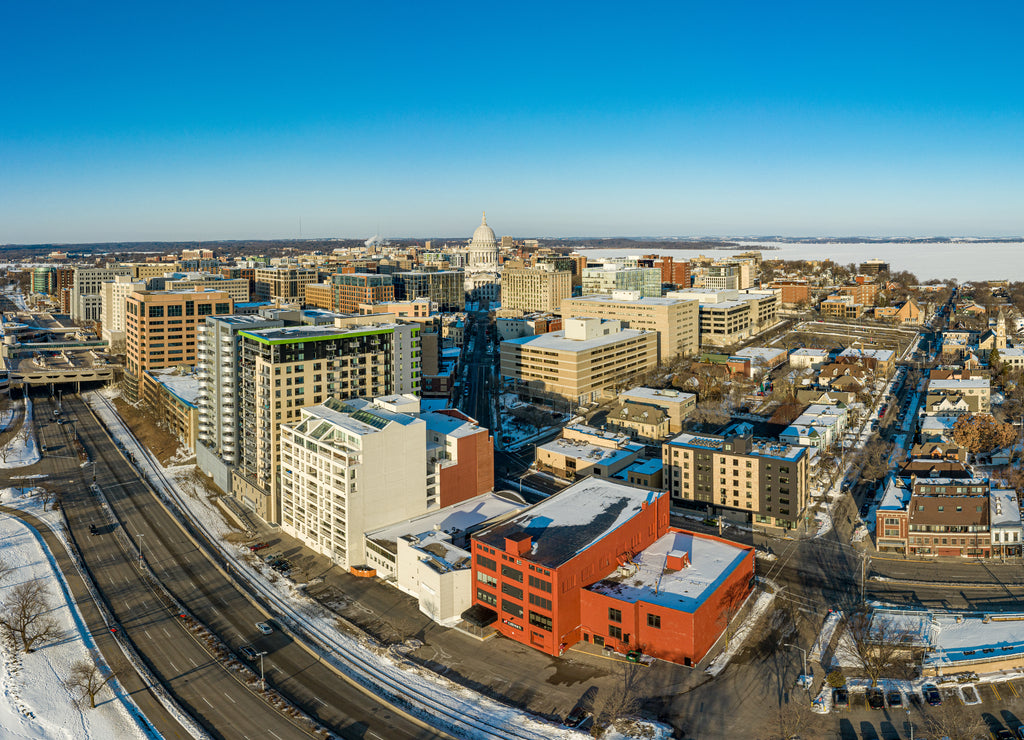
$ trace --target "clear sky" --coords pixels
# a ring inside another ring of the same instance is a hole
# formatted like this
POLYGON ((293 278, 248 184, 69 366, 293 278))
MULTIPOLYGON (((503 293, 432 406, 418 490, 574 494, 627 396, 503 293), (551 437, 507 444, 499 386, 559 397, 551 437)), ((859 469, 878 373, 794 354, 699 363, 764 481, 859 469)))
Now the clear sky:
POLYGON ((1024 231, 1024 5, 1016 2, 569 2, 459 3, 389 2, 251 3, 44 2, 0 4, 3 50, 0 83, 0 243, 298 237, 328 236, 470 236, 484 209, 497 233, 524 237, 578 235, 898 234, 1020 235, 1024 231))

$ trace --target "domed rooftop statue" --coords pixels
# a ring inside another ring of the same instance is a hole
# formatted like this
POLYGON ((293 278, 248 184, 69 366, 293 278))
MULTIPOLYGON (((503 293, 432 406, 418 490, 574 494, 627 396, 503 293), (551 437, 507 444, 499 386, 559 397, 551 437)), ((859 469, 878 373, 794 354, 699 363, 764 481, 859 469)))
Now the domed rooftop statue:
POLYGON ((486 213, 484 212, 481 224, 474 232, 472 239, 471 246, 475 247, 496 245, 497 241, 494 231, 487 225, 486 218, 486 213))

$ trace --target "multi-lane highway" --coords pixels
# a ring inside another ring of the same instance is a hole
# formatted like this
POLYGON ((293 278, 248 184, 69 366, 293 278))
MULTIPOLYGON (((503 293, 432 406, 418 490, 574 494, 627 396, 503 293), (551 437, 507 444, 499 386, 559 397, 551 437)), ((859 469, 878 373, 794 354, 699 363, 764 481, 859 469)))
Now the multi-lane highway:
POLYGON ((229 738, 308 738, 308 732, 286 715, 271 707, 233 671, 223 666, 186 629, 170 602, 145 580, 137 565, 139 549, 160 581, 236 653, 246 644, 266 653, 264 662, 268 683, 332 731, 345 738, 431 738, 444 736, 397 711, 379 698, 355 686, 279 629, 268 635, 258 633, 255 624, 273 617, 254 607, 228 577, 212 563, 141 480, 80 398, 64 395, 64 417, 75 419, 75 425, 55 423, 53 402, 43 396, 34 401, 40 440, 48 449, 42 467, 51 475, 50 485, 61 491, 71 527, 82 546, 84 558, 121 626, 180 704, 214 736, 229 738), (71 444, 73 426, 95 463, 82 468, 71 444), (104 492, 117 516, 113 523, 89 488, 94 473, 96 483, 104 492), (90 537, 89 525, 96 524, 100 534, 90 537))

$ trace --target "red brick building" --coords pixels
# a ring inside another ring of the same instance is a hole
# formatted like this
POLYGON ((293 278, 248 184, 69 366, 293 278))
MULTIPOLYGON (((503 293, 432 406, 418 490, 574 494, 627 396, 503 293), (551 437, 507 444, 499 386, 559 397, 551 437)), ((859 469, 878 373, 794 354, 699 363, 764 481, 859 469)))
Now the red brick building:
POLYGON ((723 543, 718 547, 736 550, 724 575, 704 581, 703 590, 689 578, 691 593, 681 592, 672 598, 651 598, 635 584, 642 570, 646 584, 663 550, 677 556, 681 571, 687 568, 682 557, 703 559, 704 543, 716 538, 698 538, 669 528, 669 494, 591 476, 528 508, 512 518, 474 534, 472 545, 475 610, 495 612, 497 629, 503 636, 555 656, 583 638, 621 650, 637 648, 648 654, 682 662, 699 660, 722 632, 730 607, 747 597, 753 572, 753 550, 723 543), (633 580, 615 581, 627 572, 634 574, 633 580))
POLYGON ((443 409, 420 414, 428 426, 428 457, 436 456, 440 462, 439 475, 439 504, 442 508, 494 490, 494 440, 488 429, 478 425, 474 419, 455 409, 443 409))

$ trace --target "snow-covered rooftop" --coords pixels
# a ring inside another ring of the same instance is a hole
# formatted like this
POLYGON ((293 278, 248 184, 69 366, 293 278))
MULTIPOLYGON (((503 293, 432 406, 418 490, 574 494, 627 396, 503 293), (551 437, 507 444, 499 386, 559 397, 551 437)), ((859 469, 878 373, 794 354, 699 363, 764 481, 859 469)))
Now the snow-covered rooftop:
POLYGON ((988 378, 971 378, 969 379, 955 379, 929 380, 928 387, 929 390, 948 390, 977 389, 987 389, 991 386, 988 378))
POLYGON ((188 405, 194 407, 200 390, 200 382, 197 376, 193 374, 178 374, 174 368, 165 368, 146 371, 172 394, 188 405))
POLYGON ((751 548, 688 532, 673 530, 664 535, 634 558, 632 562, 616 574, 591 585, 588 589, 629 603, 644 602, 693 613, 728 577, 743 560, 751 554, 751 548), (689 564, 680 570, 669 570, 666 566, 669 555, 687 554, 689 564))
POLYGON ((515 344, 528 345, 532 348, 547 349, 561 351, 582 352, 602 347, 642 336, 651 332, 632 329, 623 329, 619 331, 589 339, 566 339, 564 330, 556 331, 534 336, 528 336, 506 340, 502 344, 515 344))
POLYGON ((620 394, 620 397, 626 397, 648 401, 661 404, 670 403, 678 403, 683 402, 695 397, 695 394, 679 391, 672 389, 657 389, 645 387, 634 387, 620 394))
POLYGON ((557 568, 631 519, 666 493, 652 491, 597 477, 588 477, 530 507, 507 521, 480 531, 473 537, 488 545, 501 550, 505 549, 505 538, 521 534, 531 535, 533 548, 522 558, 549 568, 557 568))
POLYGON ((450 540, 474 529, 490 519, 524 509, 527 505, 521 500, 515 500, 514 495, 488 492, 432 512, 366 533, 366 538, 394 551, 395 544, 400 537, 414 538, 426 542, 433 534, 443 533, 450 540))
POLYGON ((872 358, 882 362, 886 362, 893 359, 895 355, 894 351, 881 349, 864 349, 851 347, 842 351, 839 356, 842 357, 857 357, 872 358))

